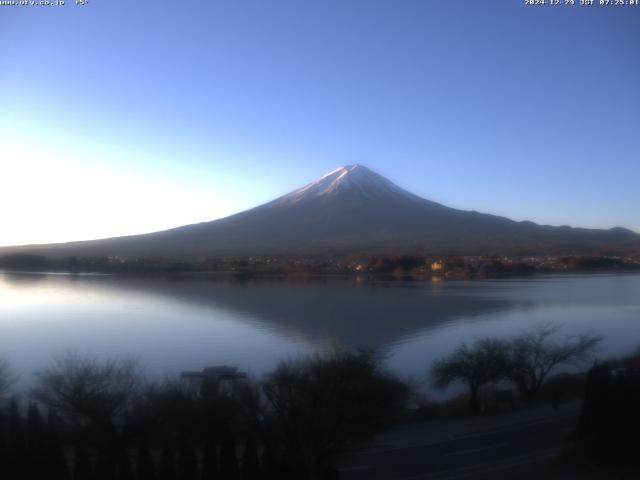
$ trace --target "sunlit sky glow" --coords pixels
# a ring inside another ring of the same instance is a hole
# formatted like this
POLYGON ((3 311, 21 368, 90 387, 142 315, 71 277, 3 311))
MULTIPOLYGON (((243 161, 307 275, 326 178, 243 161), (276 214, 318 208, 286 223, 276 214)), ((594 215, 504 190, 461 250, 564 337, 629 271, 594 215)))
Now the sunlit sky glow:
POLYGON ((93 0, 85 7, 0 7, 0 179, 0 245, 58 242, 147 232, 218 218, 271 200, 343 164, 363 163, 412 192, 447 205, 547 223, 594 227, 626 226, 640 232, 640 55, 640 8, 527 8, 517 1, 478 2, 249 0, 184 3, 155 1, 93 0))

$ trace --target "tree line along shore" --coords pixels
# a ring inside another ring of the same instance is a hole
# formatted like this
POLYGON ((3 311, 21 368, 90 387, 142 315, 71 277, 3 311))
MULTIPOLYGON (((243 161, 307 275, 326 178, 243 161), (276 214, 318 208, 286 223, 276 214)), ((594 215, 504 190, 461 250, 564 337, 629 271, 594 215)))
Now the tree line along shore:
POLYGON ((352 255, 303 257, 295 256, 263 256, 206 258, 194 260, 175 259, 159 257, 123 257, 119 256, 51 258, 39 255, 15 254, 0 256, 0 269, 10 271, 38 272, 164 274, 197 273, 225 273, 249 275, 320 275, 324 274, 426 278, 478 278, 556 273, 591 272, 613 272, 640 271, 640 253, 633 255, 613 256, 596 254, 582 255, 511 256, 505 255, 470 256, 450 255, 441 256, 423 255, 352 255))

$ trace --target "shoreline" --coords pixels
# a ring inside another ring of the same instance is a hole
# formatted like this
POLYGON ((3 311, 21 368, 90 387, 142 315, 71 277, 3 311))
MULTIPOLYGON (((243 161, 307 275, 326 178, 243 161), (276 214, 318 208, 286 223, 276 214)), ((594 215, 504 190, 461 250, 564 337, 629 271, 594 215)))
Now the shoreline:
POLYGON ((160 278, 205 278, 220 277, 224 278, 289 279, 347 279, 373 281, 393 281, 426 282, 436 283, 441 282, 524 279, 593 276, 628 275, 640 274, 640 269, 586 269, 555 271, 541 271, 516 274, 510 273, 487 275, 470 274, 466 275, 431 275, 374 273, 330 272, 251 272, 227 270, 223 271, 212 270, 206 271, 176 272, 114 271, 115 272, 95 271, 37 270, 16 270, 0 268, 0 274, 21 275, 103 277, 160 278))

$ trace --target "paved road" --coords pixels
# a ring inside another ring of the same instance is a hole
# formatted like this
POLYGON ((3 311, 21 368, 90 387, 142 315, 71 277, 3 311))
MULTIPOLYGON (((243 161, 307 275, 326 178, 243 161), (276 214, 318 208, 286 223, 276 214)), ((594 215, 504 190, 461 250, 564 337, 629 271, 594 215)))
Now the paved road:
MULTIPOLYGON (((557 453, 576 424, 578 413, 574 410, 535 419, 474 433, 451 440, 430 442, 419 445, 378 447, 354 453, 344 460, 341 478, 348 480, 374 480, 379 479, 402 480, 488 478, 523 478, 532 477, 531 473, 540 470, 557 453)), ((424 428, 429 428, 427 423, 424 428)))

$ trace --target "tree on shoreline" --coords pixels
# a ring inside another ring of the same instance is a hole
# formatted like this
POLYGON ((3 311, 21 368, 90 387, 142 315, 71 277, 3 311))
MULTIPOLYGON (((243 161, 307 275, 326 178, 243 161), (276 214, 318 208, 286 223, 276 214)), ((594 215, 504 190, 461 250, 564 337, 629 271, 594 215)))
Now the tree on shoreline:
POLYGON ((492 338, 478 339, 471 346, 463 343, 450 355, 435 362, 431 371, 437 387, 444 388, 456 381, 461 381, 469 386, 469 408, 472 413, 477 413, 479 409, 479 400, 478 395, 480 388, 487 383, 498 380, 504 377, 507 371, 507 343, 501 340, 492 338))
POLYGON ((559 341, 553 338, 560 330, 561 326, 548 323, 541 325, 535 326, 525 333, 510 340, 508 346, 508 365, 506 377, 514 383, 523 399, 528 400, 535 398, 547 377, 557 366, 579 363, 587 359, 601 341, 603 337, 590 333, 586 333, 573 337, 566 337, 559 341))
POLYGON ((92 357, 73 353, 67 353, 55 359, 54 365, 36 374, 40 383, 32 390, 33 397, 60 414, 71 423, 81 425, 92 425, 105 429, 113 428, 118 417, 127 411, 140 388, 141 377, 137 362, 129 358, 115 358, 102 361, 92 357))
POLYGON ((468 385, 470 392, 470 410, 473 414, 479 411, 478 393, 483 384, 507 378, 516 386, 523 400, 533 400, 551 372, 560 365, 576 364, 588 359, 603 337, 590 333, 559 339, 555 338, 561 326, 548 323, 533 327, 524 333, 511 339, 484 338, 477 340, 470 346, 463 343, 450 355, 437 360, 430 371, 437 387, 444 388, 457 380, 468 385))

